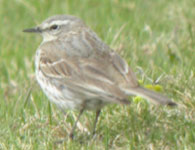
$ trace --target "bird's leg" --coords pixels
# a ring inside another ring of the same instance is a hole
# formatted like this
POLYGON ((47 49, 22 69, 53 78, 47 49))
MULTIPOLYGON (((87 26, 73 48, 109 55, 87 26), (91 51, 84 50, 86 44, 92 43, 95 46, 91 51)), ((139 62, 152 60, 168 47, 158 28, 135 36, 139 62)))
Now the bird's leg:
POLYGON ((99 108, 96 112, 96 115, 93 129, 92 135, 95 135, 96 129, 96 125, 101 111, 99 108))
POLYGON ((80 118, 84 111, 84 109, 83 107, 80 111, 76 121, 73 126, 69 136, 72 140, 74 136, 74 131, 80 118))

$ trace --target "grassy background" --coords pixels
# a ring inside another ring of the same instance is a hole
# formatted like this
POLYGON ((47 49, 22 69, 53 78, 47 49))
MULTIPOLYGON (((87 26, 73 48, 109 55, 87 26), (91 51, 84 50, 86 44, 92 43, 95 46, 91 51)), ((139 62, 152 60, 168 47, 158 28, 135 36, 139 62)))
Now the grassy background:
POLYGON ((4 150, 19 149, 29 150, 30 149, 66 149, 70 150, 89 149, 99 150, 106 149, 147 149, 156 150, 160 149, 165 150, 190 150, 195 149, 195 37, 195 1, 191 0, 149 0, 145 1, 141 0, 70 0, 62 1, 42 0, 38 1, 30 0, 1 0, 0 3, 0 73, 0 149, 4 150), (76 138, 73 142, 68 138, 68 134, 78 113, 69 111, 66 116, 52 104, 49 103, 37 84, 34 77, 34 55, 37 47, 41 41, 41 37, 33 35, 28 35, 21 32, 24 28, 32 27, 40 23, 45 19, 53 14, 70 14, 75 15, 85 20, 88 25, 97 32, 100 37, 108 44, 122 55, 137 74, 141 84, 157 90, 159 89, 179 104, 178 108, 157 107, 137 98, 128 106, 123 106, 111 105, 104 108, 100 117, 97 128, 97 135, 94 139, 89 136, 95 116, 93 112, 85 112, 80 121, 79 127, 76 131, 76 138), (56 141, 65 138, 63 143, 57 145, 56 141))

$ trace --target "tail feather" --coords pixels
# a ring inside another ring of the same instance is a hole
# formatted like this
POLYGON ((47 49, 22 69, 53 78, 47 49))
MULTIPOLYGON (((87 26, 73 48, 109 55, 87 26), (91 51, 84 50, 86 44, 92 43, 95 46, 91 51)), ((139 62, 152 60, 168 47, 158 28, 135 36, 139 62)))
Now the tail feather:
POLYGON ((154 103, 163 105, 176 106, 176 103, 172 102, 169 98, 158 93, 148 89, 141 87, 137 87, 135 88, 130 88, 123 90, 129 95, 137 95, 149 100, 154 103))

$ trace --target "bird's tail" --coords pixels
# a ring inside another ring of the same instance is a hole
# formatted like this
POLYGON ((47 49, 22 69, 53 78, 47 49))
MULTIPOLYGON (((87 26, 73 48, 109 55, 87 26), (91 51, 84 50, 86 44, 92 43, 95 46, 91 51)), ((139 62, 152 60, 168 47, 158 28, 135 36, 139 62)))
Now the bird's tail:
POLYGON ((160 94, 151 90, 141 87, 135 87, 137 88, 132 88, 124 89, 125 93, 129 95, 137 95, 142 97, 148 100, 149 100, 154 103, 163 105, 176 106, 176 103, 173 102, 168 98, 167 97, 160 94))

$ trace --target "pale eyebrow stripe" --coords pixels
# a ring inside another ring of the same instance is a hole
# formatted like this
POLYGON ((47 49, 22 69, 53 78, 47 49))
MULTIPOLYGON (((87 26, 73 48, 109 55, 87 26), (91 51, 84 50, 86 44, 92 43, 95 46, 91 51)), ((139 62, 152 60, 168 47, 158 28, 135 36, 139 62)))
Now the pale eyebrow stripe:
POLYGON ((47 23, 43 25, 43 28, 46 28, 52 25, 65 25, 71 22, 68 20, 62 20, 64 21, 59 20, 58 21, 54 21, 50 23, 47 23))

